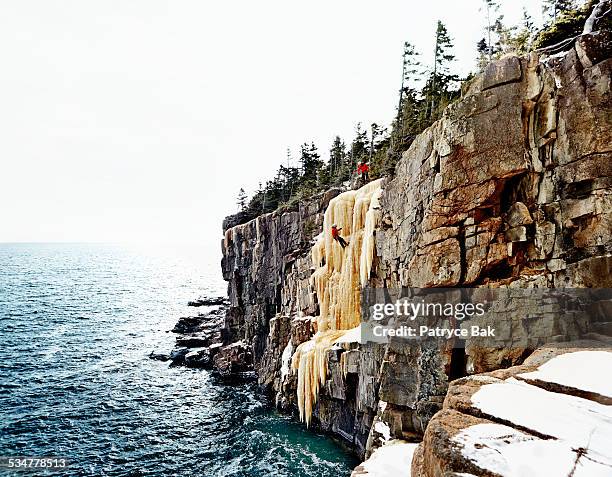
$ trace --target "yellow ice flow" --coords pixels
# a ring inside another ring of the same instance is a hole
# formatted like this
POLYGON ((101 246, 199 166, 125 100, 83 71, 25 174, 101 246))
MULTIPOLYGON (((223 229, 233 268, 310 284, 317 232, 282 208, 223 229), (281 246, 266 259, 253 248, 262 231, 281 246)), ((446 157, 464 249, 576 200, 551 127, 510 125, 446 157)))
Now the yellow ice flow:
POLYGON ((316 403, 320 386, 325 384, 327 373, 327 351, 350 329, 357 327, 361 321, 360 298, 361 287, 367 284, 371 272, 375 246, 374 232, 380 221, 380 206, 379 201, 382 191, 382 178, 369 183, 358 190, 344 192, 330 201, 324 216, 323 231, 312 248, 311 254, 315 270, 311 277, 311 283, 316 292, 319 306, 319 315, 316 319, 316 332, 312 339, 298 346, 292 360, 292 369, 298 373, 298 385, 297 394, 300 419, 309 425, 314 407, 316 403), (331 230, 333 224, 342 229, 339 234, 349 243, 344 250, 332 237, 331 230))

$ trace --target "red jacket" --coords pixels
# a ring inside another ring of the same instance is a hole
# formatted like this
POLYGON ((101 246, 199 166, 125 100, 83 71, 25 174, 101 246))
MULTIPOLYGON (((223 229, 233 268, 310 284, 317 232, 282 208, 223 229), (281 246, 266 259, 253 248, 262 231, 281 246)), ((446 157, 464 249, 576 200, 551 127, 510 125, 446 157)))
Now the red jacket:
POLYGON ((369 170, 369 168, 368 164, 364 163, 358 166, 357 172, 358 174, 367 173, 369 170))
POLYGON ((331 232, 333 238, 336 239, 339 235, 338 229, 334 227, 332 227, 331 232))

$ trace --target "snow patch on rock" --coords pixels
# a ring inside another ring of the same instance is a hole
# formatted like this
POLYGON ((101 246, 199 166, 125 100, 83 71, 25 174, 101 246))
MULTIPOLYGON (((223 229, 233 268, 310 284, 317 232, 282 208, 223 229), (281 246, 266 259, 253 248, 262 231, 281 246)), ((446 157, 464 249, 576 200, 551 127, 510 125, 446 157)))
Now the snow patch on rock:
POLYGON ((382 421, 377 421, 374 427, 374 430, 380 434, 381 434, 380 440, 384 442, 386 442, 390 441, 390 430, 389 425, 382 421))
POLYGON ((379 477, 393 477, 404 476, 409 477, 414 452, 418 445, 414 443, 410 443, 400 440, 393 440, 375 450, 370 457, 356 468, 352 475, 356 476, 379 477))
POLYGON ((361 343, 361 325, 350 329, 341 337, 334 342, 338 344, 343 343, 361 343))
POLYGON ((612 397, 612 380, 606 378, 606 374, 612 369, 612 352, 604 351, 578 351, 557 356, 542 365, 535 371, 518 375, 520 378, 543 381, 599 394, 603 396, 612 397))
POLYGON ((484 385, 470 398, 474 406, 486 414, 511 423, 515 426, 566 441, 573 449, 586 448, 597 459, 612 466, 612 449, 609 444, 612 440, 612 406, 607 406, 585 399, 569 395, 550 392, 513 378, 509 378, 503 382, 484 385))
POLYGON ((510 427, 498 424, 478 424, 465 429, 453 437, 452 441, 460 445, 463 456, 481 469, 507 477, 517 477, 540 476, 545 468, 547 476, 565 476, 569 475, 576 461, 577 455, 566 442, 555 440, 545 440, 525 434, 510 427))

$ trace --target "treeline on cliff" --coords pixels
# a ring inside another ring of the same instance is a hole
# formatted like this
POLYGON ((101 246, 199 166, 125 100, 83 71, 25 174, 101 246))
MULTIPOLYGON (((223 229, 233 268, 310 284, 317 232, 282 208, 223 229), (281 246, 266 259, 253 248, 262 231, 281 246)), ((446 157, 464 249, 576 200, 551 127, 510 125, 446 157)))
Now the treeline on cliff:
MULTIPOLYGON (((357 165, 364 162, 370 165, 370 179, 393 174, 395 166, 402 153, 408 149, 414 138, 437 120, 448 105, 460 96, 462 82, 470 80, 474 74, 462 79, 453 70, 453 40, 444 24, 439 20, 435 33, 435 51, 430 65, 424 65, 419 54, 408 41, 404 45, 402 64, 402 77, 396 114, 389 128, 373 123, 366 129, 360 123, 356 125, 354 138, 348 143, 336 135, 329 150, 328 159, 324 161, 315 143, 304 142, 300 147, 296 165, 290 151, 274 177, 260 185, 250 199, 243 188, 238 192, 237 202, 239 212, 229 220, 234 225, 246 222, 262 214, 293 205, 301 200, 334 187, 354 186, 358 179, 356 173, 357 165)), ((572 41, 580 32, 598 0, 588 0, 582 7, 577 0, 542 0, 542 9, 547 20, 541 29, 536 28, 533 20, 524 9, 521 25, 506 25, 500 12, 500 0, 482 0, 483 38, 475 45, 477 70, 482 71, 489 62, 508 54, 525 54, 534 50, 543 50, 555 53, 571 46, 572 41)))

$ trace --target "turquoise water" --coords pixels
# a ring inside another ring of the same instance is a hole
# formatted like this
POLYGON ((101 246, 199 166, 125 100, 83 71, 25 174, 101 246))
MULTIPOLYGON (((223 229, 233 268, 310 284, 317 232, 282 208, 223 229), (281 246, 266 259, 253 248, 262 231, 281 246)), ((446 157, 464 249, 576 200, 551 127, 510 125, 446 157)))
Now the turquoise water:
POLYGON ((187 301, 203 294, 217 295, 226 289, 219 275, 218 257, 199 251, 183 249, 147 250, 107 245, 62 245, 0 244, 0 350, 0 456, 59 456, 70 460, 64 475, 86 475, 317 476, 348 475, 356 462, 330 439, 307 432, 302 426, 272 410, 250 383, 229 387, 205 371, 168 367, 167 363, 147 359, 150 352, 171 349, 174 337, 169 331, 179 316, 195 312, 186 306, 187 301))

